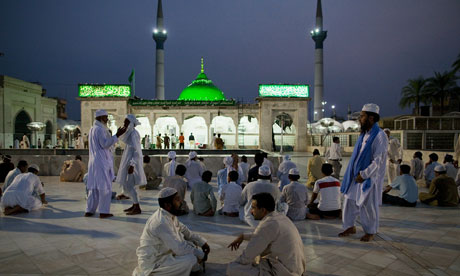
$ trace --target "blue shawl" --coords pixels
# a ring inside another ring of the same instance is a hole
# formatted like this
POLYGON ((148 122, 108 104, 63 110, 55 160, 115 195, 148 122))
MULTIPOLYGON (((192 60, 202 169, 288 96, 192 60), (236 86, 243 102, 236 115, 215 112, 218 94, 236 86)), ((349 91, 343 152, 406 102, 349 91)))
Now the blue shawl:
MULTIPOLYGON (((364 170, 371 164, 372 160, 372 144, 380 130, 380 127, 375 122, 369 133, 369 137, 360 156, 359 154, 362 146, 363 140, 365 134, 363 132, 359 137, 350 160, 346 171, 344 177, 341 187, 341 191, 344 195, 348 191, 355 178, 356 178, 360 171, 364 170)), ((370 178, 364 180, 363 184, 363 191, 368 190, 371 186, 371 182, 370 178)))

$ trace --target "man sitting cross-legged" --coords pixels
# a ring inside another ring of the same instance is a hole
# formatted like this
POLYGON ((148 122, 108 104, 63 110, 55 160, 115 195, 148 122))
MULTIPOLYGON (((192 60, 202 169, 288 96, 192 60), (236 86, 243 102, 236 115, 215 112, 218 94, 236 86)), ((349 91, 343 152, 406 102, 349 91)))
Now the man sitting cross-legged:
POLYGON ((162 189, 159 193, 158 202, 160 207, 147 221, 140 239, 140 245, 136 251, 138 258, 138 265, 134 270, 133 275, 189 275, 192 270, 195 271, 201 270, 199 264, 206 260, 209 253, 210 249, 205 239, 192 232, 183 224, 177 219, 176 214, 180 211, 180 207, 182 200, 175 189, 167 187, 162 189))
POLYGON ((308 203, 309 212, 305 218, 311 219, 330 218, 337 218, 341 216, 341 207, 340 186, 340 182, 335 178, 331 176, 333 172, 333 168, 332 164, 326 163, 321 166, 321 171, 324 177, 320 179, 315 182, 312 196, 309 205, 308 203), (320 196, 319 203, 314 203, 319 194, 320 196))
POLYGON ((196 182, 193 187, 190 196, 193 206, 195 214, 205 216, 214 216, 216 211, 217 201, 214 195, 213 188, 209 183, 212 178, 212 171, 204 171, 202 177, 202 181, 196 182))
POLYGON ((236 260, 228 265, 226 275, 232 276, 275 275, 301 275, 305 273, 306 267, 303 244, 299 233, 295 225, 284 215, 275 211, 275 201, 271 194, 267 193, 260 193, 252 197, 252 207, 251 211, 255 219, 261 222, 252 234, 241 234, 228 246, 233 250, 237 250, 243 241, 248 240, 248 244, 246 248, 236 260))
POLYGON ((6 190, 1 200, 1 204, 4 209, 4 215, 12 215, 27 212, 41 208, 43 204, 47 204, 44 191, 43 186, 38 176, 39 168, 36 164, 31 164, 28 169, 29 172, 16 176, 10 186, 6 190), (34 196, 34 192, 39 195, 40 199, 34 196))
POLYGON ((382 198, 382 202, 386 204, 397 205, 405 207, 415 207, 417 202, 418 196, 418 188, 414 177, 410 174, 411 170, 410 166, 404 164, 400 166, 400 174, 391 184, 387 186, 383 192, 382 198), (400 191, 398 196, 394 196, 387 194, 391 189, 395 189, 400 191))
POLYGON ((239 201, 241 197, 242 191, 242 187, 235 182, 239 179, 239 175, 237 171, 230 171, 228 174, 228 178, 227 180, 228 184, 224 186, 221 194, 220 199, 223 203, 223 208, 218 212, 221 214, 232 217, 238 217, 239 213, 239 201))
POLYGON ((169 176, 165 178, 163 184, 163 188, 170 187, 176 189, 180 197, 181 197, 182 203, 180 207, 181 212, 176 215, 182 215, 187 214, 189 213, 189 209, 186 200, 185 202, 185 197, 187 189, 187 183, 185 180, 184 175, 186 174, 187 168, 183 165, 179 164, 176 168, 175 173, 177 174, 174 176, 169 176))
POLYGON ((283 188, 281 195, 280 202, 286 202, 289 206, 288 210, 287 215, 291 220, 301 220, 305 219, 306 215, 306 211, 308 202, 308 191, 305 185, 298 182, 300 175, 298 168, 291 168, 288 173, 288 178, 291 182, 283 188))

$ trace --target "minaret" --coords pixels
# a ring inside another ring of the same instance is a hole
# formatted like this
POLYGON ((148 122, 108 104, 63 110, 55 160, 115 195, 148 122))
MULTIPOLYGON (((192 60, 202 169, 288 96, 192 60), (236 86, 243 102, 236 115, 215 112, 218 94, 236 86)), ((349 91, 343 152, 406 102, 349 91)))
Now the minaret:
POLYGON ((314 95, 314 121, 317 121, 323 118, 324 113, 323 100, 323 87, 324 89, 323 80, 323 42, 327 36, 327 31, 323 31, 323 22, 322 13, 321 0, 317 0, 316 24, 315 29, 311 31, 312 38, 315 42, 315 72, 314 95))
POLYGON ((158 0, 157 17, 157 25, 153 33, 153 38, 156 43, 156 66, 155 93, 155 98, 159 100, 165 100, 164 70, 164 44, 167 38, 167 32, 164 27, 163 22, 162 1, 158 0))

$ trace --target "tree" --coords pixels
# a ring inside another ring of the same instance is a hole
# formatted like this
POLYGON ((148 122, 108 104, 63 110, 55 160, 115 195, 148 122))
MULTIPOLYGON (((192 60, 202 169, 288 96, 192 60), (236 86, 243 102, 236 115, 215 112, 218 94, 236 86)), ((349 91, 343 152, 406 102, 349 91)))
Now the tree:
POLYGON ((427 103, 427 95, 428 91, 427 86, 427 80, 422 77, 424 76, 420 76, 415 79, 409 79, 407 85, 402 88, 401 94, 401 98, 399 104, 400 108, 410 107, 413 103, 415 106, 416 116, 420 115, 420 102, 427 103))
POLYGON ((457 57, 457 58, 452 65, 453 71, 454 74, 459 71, 460 71, 460 53, 457 57))
POLYGON ((445 99, 452 97, 457 97, 459 92, 459 88, 456 83, 457 78, 453 72, 444 71, 443 73, 435 72, 434 77, 428 78, 428 89, 430 96, 431 100, 436 103, 440 103, 441 111, 441 116, 444 111, 444 107, 445 99))

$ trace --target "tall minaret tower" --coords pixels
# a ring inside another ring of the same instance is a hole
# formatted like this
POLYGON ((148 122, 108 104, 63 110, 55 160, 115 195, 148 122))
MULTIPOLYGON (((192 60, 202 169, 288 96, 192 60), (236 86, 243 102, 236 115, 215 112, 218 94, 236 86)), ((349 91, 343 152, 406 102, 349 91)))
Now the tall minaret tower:
POLYGON ((155 98, 159 100, 165 100, 164 70, 164 44, 167 38, 167 32, 164 27, 163 22, 162 1, 158 0, 157 17, 157 25, 154 30, 153 37, 156 43, 156 71, 155 98))
POLYGON ((323 80, 323 42, 327 36, 327 31, 323 30, 323 24, 322 11, 321 0, 317 0, 316 24, 315 29, 311 31, 312 38, 315 42, 315 72, 314 95, 314 121, 317 121, 323 118, 324 113, 323 98, 323 87, 324 89, 323 80))

